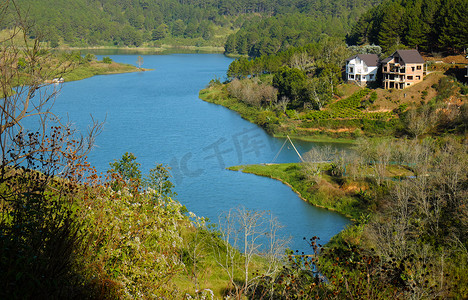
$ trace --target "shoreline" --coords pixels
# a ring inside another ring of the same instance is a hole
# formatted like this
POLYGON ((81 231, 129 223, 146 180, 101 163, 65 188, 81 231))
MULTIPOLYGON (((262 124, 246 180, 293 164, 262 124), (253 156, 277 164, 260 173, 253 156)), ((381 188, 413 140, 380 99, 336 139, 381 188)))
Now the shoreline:
POLYGON ((257 172, 250 170, 245 170, 246 168, 251 167, 261 167, 273 165, 280 166, 292 165, 296 165, 299 163, 281 163, 279 164, 268 164, 264 165, 260 164, 242 165, 227 167, 226 169, 230 171, 234 171, 241 172, 247 174, 252 174, 258 176, 269 178, 279 181, 290 188, 293 192, 297 194, 299 198, 307 203, 316 207, 324 209, 338 213, 349 219, 353 222, 356 221, 356 217, 349 214, 339 209, 332 207, 322 205, 316 202, 311 199, 309 199, 299 191, 290 183, 286 179, 264 173, 257 172))
POLYGON ((126 52, 145 53, 143 52, 158 54, 163 53, 167 51, 180 50, 189 51, 193 51, 193 53, 203 52, 210 53, 224 53, 224 47, 206 46, 200 46, 202 47, 195 46, 191 46, 187 45, 183 46, 167 45, 163 45, 159 47, 151 47, 147 46, 141 47, 129 47, 107 46, 99 46, 81 47, 77 47, 61 46, 54 49, 61 51, 78 51, 85 50, 92 51, 94 50, 99 51, 119 51, 126 52))
POLYGON ((71 70, 69 72, 62 75, 64 82, 69 82, 82 80, 93 77, 99 75, 109 75, 130 73, 145 72, 151 71, 152 69, 143 68, 139 68, 133 65, 115 62, 108 64, 101 61, 95 61, 87 65, 83 65, 71 70))
POLYGON ((290 138, 309 142, 322 143, 335 143, 352 144, 356 143, 356 139, 349 137, 338 137, 327 135, 325 131, 321 131, 317 134, 309 135, 311 134, 304 135, 298 134, 297 130, 295 130, 293 122, 286 122, 282 124, 278 124, 275 126, 269 126, 269 124, 262 126, 255 121, 260 113, 259 111, 241 102, 230 99, 226 94, 225 88, 217 89, 211 87, 200 90, 199 97, 202 101, 222 106, 240 115, 244 119, 258 126, 267 132, 271 136, 279 138, 285 138, 288 134, 290 138))
MULTIPOLYGON (((289 135, 290 138, 294 140, 299 140, 307 142, 320 143, 336 143, 347 144, 352 145, 356 143, 356 140, 352 139, 344 138, 336 138, 327 136, 323 136, 297 135, 289 135)), ((286 138, 286 135, 282 134, 273 134, 273 137, 278 138, 286 138)))

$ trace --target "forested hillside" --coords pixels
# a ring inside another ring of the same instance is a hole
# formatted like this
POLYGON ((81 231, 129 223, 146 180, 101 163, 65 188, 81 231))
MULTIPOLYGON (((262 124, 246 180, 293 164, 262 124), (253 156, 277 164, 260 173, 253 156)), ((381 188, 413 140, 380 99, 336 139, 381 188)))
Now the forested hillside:
POLYGON ((426 52, 439 51, 461 53, 468 45, 468 5, 468 1, 464 0, 388 0, 363 14, 348 37, 348 44, 364 44, 371 43, 380 45, 386 51, 391 51, 404 45, 410 48, 417 48, 426 52))
MULTIPOLYGON (((89 1, 79 0, 73 2, 56 0, 36 1, 22 0, 18 1, 21 11, 26 12, 34 26, 31 30, 32 35, 40 33, 55 46, 60 42, 74 45, 99 45, 140 46, 145 42, 159 40, 167 36, 210 39, 216 26, 227 26, 232 18, 224 18, 222 14, 218 13, 219 9, 211 4, 191 3, 184 3, 173 0, 161 1, 150 0, 146 1, 137 1, 133 0, 121 1, 93 0, 89 1)), ((4 27, 13 23, 7 19, 4 27)), ((10 12, 11 20, 15 14, 10 12)))
MULTIPOLYGON (((380 0, 365 1, 361 0, 336 0, 330 1, 316 0, 307 2, 296 0, 285 1, 275 0, 240 1, 228 0, 219 1, 209 0, 165 0, 161 1, 151 0, 79 0, 75 1, 53 0, 36 1, 32 0, 20 0, 16 2, 22 14, 30 20, 32 26, 30 32, 31 37, 41 35, 53 46, 65 44, 73 46, 140 46, 145 45, 154 46, 162 43, 175 44, 214 46, 224 46, 228 36, 231 35, 228 41, 226 52, 236 54, 247 54, 255 56, 266 53, 274 53, 291 45, 300 46, 317 39, 323 34, 344 37, 363 12, 378 4, 380 0), (239 33, 232 35, 240 29, 239 33)), ((0 22, 0 29, 12 28, 15 12, 10 5, 10 11, 0 22)))
POLYGON ((317 0, 308 2, 297 2, 292 5, 287 13, 277 14, 276 17, 264 19, 258 22, 245 23, 243 27, 236 33, 229 36, 226 43, 225 48, 226 53, 230 53, 248 55, 254 57, 258 57, 265 54, 272 54, 285 50, 291 46, 299 47, 318 40, 323 35, 338 37, 344 38, 356 22, 360 15, 379 3, 379 0, 365 1, 351 1, 335 0, 331 1, 317 0))

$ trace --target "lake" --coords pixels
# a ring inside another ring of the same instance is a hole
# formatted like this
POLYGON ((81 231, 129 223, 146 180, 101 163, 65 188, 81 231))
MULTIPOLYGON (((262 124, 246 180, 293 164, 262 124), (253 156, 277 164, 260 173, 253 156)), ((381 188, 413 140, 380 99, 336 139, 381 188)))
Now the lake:
MULTIPOLYGON (((170 165, 178 200, 197 215, 207 217, 215 224, 222 212, 242 205, 249 209, 270 211, 285 227, 282 234, 294 237, 289 247, 294 250, 309 251, 302 237, 319 236, 324 243, 350 223, 348 219, 336 213, 314 207, 304 202, 287 186, 276 180, 226 170, 225 167, 242 164, 271 163, 285 139, 272 138, 257 126, 243 119, 236 113, 220 106, 204 102, 198 98, 199 90, 203 88, 215 77, 223 78, 232 59, 220 54, 173 54, 168 55, 142 55, 144 61, 142 67, 155 70, 144 72, 99 76, 80 81, 64 83, 54 107, 56 113, 73 121, 77 128, 84 131, 91 120, 90 113, 96 119, 105 121, 104 131, 97 137, 96 146, 90 156, 90 162, 100 171, 106 171, 113 160, 118 159, 126 152, 135 153, 144 173, 159 163, 170 165)), ((296 162, 300 159, 291 147, 285 147, 275 162, 296 162)), ((137 55, 109 55, 114 61, 137 65, 137 55)), ((298 142, 296 146, 302 154, 314 147, 324 146, 312 143, 298 142)))

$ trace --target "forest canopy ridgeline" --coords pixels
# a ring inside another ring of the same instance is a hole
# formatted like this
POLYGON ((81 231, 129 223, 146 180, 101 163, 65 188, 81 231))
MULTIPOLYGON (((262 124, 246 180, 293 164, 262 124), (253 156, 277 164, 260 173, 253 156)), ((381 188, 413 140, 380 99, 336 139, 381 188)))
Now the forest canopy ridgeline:
MULTIPOLYGON (((72 2, 60 0, 45 0, 41 1, 19 0, 17 4, 24 15, 31 21, 32 27, 29 33, 31 37, 44 36, 52 47, 64 44, 74 46, 127 46, 158 45, 158 43, 174 44, 176 40, 192 41, 195 45, 224 46, 227 38, 231 34, 229 42, 237 41, 235 47, 228 45, 227 53, 249 54, 254 51, 263 52, 266 44, 276 50, 289 44, 299 46, 319 38, 321 33, 343 37, 350 31, 351 27, 366 10, 382 2, 378 0, 367 1, 359 0, 346 1, 342 0, 325 1, 321 0, 308 1, 294 0, 283 1, 275 0, 236 1, 230 0, 161 0, 77 0, 72 2), (246 32, 251 32, 254 36, 246 36, 246 32), (239 33, 233 36, 240 29, 239 33)), ((7 29, 13 26, 15 13, 12 9, 0 22, 0 29, 7 29)))

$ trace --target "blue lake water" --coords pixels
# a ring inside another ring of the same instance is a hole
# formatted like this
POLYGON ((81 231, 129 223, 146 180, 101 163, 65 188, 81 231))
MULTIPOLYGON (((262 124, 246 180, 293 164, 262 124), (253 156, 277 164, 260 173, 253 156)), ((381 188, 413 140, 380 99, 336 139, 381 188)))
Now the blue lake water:
MULTIPOLYGON (((198 98, 198 92, 214 77, 223 78, 229 65, 232 60, 220 54, 173 54, 168 55, 143 55, 143 67, 155 70, 144 72, 99 76, 76 82, 64 83, 54 107, 56 113, 73 121, 78 129, 85 130, 92 118, 105 121, 104 131, 97 137, 96 146, 90 156, 90 161, 101 171, 106 171, 113 160, 118 159, 126 152, 135 153, 144 173, 160 162, 171 167, 178 200, 192 212, 216 222, 222 212, 241 205, 249 209, 270 211, 285 226, 283 234, 294 237, 289 247, 294 250, 308 251, 308 247, 303 241, 303 237, 319 236, 324 243, 351 222, 339 214, 311 206, 300 199, 290 188, 276 180, 225 170, 226 166, 271 162, 285 140, 271 137, 259 127, 244 120, 236 113, 220 106, 204 102, 198 98)), ((275 162, 298 162, 298 156, 291 147, 285 147, 275 162)), ((114 61, 136 65, 138 55, 110 55, 114 61)), ((303 153, 319 145, 297 141, 298 150, 303 153)))

